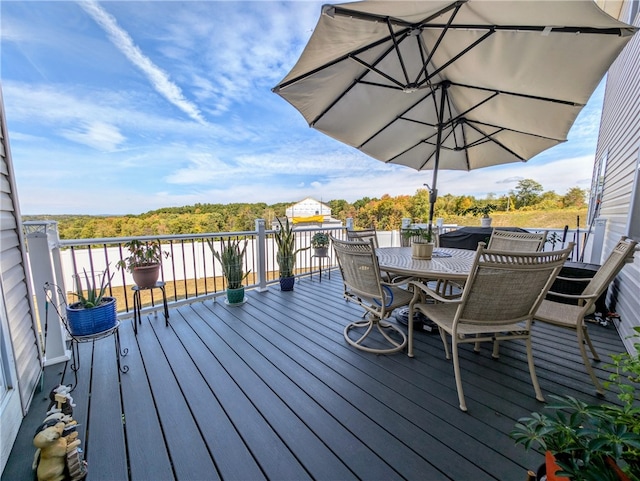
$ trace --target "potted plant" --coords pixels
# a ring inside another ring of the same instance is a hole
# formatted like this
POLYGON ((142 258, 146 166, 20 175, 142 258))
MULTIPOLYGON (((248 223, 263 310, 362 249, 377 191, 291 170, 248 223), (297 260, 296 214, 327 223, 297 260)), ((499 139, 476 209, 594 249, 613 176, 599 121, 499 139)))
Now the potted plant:
POLYGON ((294 283, 295 279, 294 275, 294 271, 296 260, 296 255, 300 252, 308 249, 309 247, 295 249, 295 233, 287 218, 286 223, 283 225, 280 219, 278 219, 279 229, 275 230, 274 237, 277 245, 277 249, 276 259, 279 266, 280 280, 280 286, 282 291, 289 291, 293 290, 294 283))
POLYGON ((243 272, 243 260, 248 242, 246 239, 242 244, 240 240, 229 238, 226 241, 222 238, 220 251, 215 251, 213 240, 207 239, 209 246, 215 257, 221 264, 226 283, 227 301, 228 305, 238 305, 244 303, 244 286, 241 284, 251 271, 243 272))
POLYGON ((498 208, 497 204, 488 203, 486 204, 477 204, 464 210, 461 215, 468 215, 481 216, 481 227, 488 227, 491 225, 491 221, 490 214, 498 208))
POLYGON ((402 234, 406 239, 410 239, 412 250, 412 257, 419 259, 431 259, 433 254, 434 244, 432 241, 432 236, 433 232, 431 230, 418 227, 414 228, 403 229, 402 234))
POLYGON ((108 284, 112 277, 108 278, 106 271, 99 275, 99 281, 96 280, 84 270, 84 278, 86 282, 86 291, 83 287, 82 278, 79 274, 75 276, 76 284, 76 291, 71 293, 78 298, 76 302, 70 304, 66 307, 67 325, 72 336, 84 336, 93 335, 111 329, 117 325, 116 299, 105 295, 108 284))
POLYGON ((118 268, 127 269, 132 275, 135 283, 141 288, 149 288, 155 285, 159 277, 162 257, 169 258, 169 253, 161 250, 160 240, 152 241, 143 241, 135 239, 123 244, 129 250, 129 256, 121 260, 116 264, 118 268))
MULTIPOLYGON (((640 479, 640 412, 637 388, 640 378, 640 354, 612 355, 615 370, 606 386, 616 385, 622 405, 603 404, 591 405, 568 396, 562 397, 552 396, 555 401, 547 406, 553 413, 534 413, 530 416, 519 419, 510 435, 514 440, 528 449, 534 447, 545 454, 544 469, 548 480, 602 480, 631 481, 640 479)), ((636 333, 640 335, 640 327, 635 327, 636 333)), ((640 349, 640 343, 635 343, 636 349, 640 349)))
POLYGON ((319 257, 328 257, 328 252, 330 240, 328 234, 323 232, 316 232, 312 237, 311 242, 311 246, 314 250, 314 256, 319 257))

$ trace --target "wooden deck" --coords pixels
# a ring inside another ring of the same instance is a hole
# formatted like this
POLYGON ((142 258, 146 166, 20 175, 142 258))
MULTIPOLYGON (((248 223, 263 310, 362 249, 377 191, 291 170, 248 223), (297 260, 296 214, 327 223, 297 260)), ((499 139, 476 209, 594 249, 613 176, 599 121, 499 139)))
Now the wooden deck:
MULTIPOLYGON (((541 456, 515 445, 508 435, 517 418, 543 407, 534 398, 522 342, 502 343, 500 361, 492 360, 488 346, 477 356, 468 345, 462 348, 462 373, 469 412, 459 411, 451 363, 445 360, 440 337, 418 332, 414 360, 401 353, 380 357, 348 347, 341 334, 345 324, 361 315, 359 308, 342 300, 340 277, 335 270, 331 279, 302 279, 292 292, 282 292, 274 285, 266 292, 248 291, 248 302, 241 307, 227 307, 222 300, 202 302, 170 309, 170 327, 166 327, 162 315, 146 317, 135 338, 130 320, 120 326, 120 342, 129 353, 120 360, 130 368, 127 374, 118 374, 113 337, 82 344, 79 383, 73 394, 76 405, 73 416, 78 420, 89 471, 88 480, 298 480, 399 479, 432 480, 521 480, 541 463, 541 456)), ((539 379, 544 394, 571 394, 588 401, 599 402, 580 360, 573 333, 538 324, 535 329, 534 347, 539 379)), ((46 410, 45 393, 37 393, 1 480, 31 480, 32 437, 46 410)), ((592 336, 605 364, 609 354, 625 350, 613 327, 591 326, 592 336)), ((64 366, 58 365, 45 370, 45 392, 59 381, 64 366)), ((72 379, 67 369, 65 383, 72 379)))

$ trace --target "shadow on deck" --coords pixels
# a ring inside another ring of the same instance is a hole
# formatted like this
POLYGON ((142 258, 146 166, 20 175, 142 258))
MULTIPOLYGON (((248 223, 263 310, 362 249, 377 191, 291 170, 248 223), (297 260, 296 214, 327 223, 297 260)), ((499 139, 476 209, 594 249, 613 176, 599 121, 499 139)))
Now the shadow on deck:
MULTIPOLYGON (((459 411, 451 362, 446 361, 439 336, 418 332, 414 360, 401 353, 382 357, 358 351, 345 344, 342 331, 347 322, 359 317, 361 310, 341 298, 341 280, 336 271, 332 280, 301 279, 293 292, 282 292, 274 285, 267 292, 247 291, 248 302, 241 307, 229 307, 218 299, 170 309, 170 326, 166 328, 162 314, 145 317, 135 338, 130 319, 120 326, 120 342, 129 353, 120 360, 130 368, 127 374, 118 373, 113 337, 81 345, 79 383, 73 394, 90 480, 195 480, 320 479, 521 480, 541 463, 541 456, 515 445, 508 435, 517 418, 543 407, 535 398, 528 374, 523 342, 503 342, 499 361, 492 361, 488 345, 476 356, 471 345, 461 348, 463 380, 469 413, 459 411)), ((534 331, 534 351, 539 379, 544 394, 570 394, 590 402, 599 402, 583 368, 573 333, 538 324, 534 331)), ((44 417, 48 403, 44 393, 37 393, 1 480, 32 480, 33 433, 44 417)), ((608 354, 625 351, 615 329, 592 325, 592 338, 603 359, 596 372, 604 379, 608 354)), ((70 372, 60 365, 45 369, 45 393, 61 379, 72 383, 70 372)))

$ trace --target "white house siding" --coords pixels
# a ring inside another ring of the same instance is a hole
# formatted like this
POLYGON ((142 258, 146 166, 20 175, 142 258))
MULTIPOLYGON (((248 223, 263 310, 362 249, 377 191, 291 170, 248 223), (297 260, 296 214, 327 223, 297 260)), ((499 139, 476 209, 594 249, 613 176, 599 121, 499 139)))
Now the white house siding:
POLYGON ((1 452, 0 471, 4 468, 22 419, 31 401, 41 373, 41 364, 37 337, 32 314, 34 310, 26 277, 24 242, 21 229, 21 221, 18 206, 7 133, 2 93, 0 88, 0 340, 2 351, 0 358, 0 366, 2 378, 0 397, 1 452))
MULTIPOLYGON (((600 209, 600 217, 607 220, 603 257, 609 253, 621 236, 629 234, 628 229, 631 203, 635 191, 640 185, 634 186, 634 180, 638 167, 640 143, 640 33, 637 33, 608 71, 603 110, 595 159, 607 158, 602 203, 600 209)), ((620 333, 623 339, 632 333, 632 327, 640 325, 640 254, 636 253, 634 263, 626 265, 609 291, 608 301, 611 308, 621 316, 620 333)), ((619 19, 630 22, 629 13, 633 2, 625 2, 619 19)), ((630 351, 634 341, 625 338, 625 343, 630 351)), ((634 24, 640 25, 640 16, 636 14, 634 24)))

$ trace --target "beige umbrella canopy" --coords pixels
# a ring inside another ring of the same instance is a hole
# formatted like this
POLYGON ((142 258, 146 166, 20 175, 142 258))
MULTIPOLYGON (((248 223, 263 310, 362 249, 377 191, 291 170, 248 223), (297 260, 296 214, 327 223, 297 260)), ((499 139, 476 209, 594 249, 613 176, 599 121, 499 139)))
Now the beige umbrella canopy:
POLYGON ((408 166, 418 170, 433 169, 432 192, 429 225, 433 219, 438 169, 468 170, 511 162, 524 161, 565 140, 570 127, 611 64, 635 32, 635 28, 614 19, 602 11, 593 0, 513 1, 468 0, 454 1, 367 1, 323 6, 319 21, 299 60, 290 72, 273 90, 297 108, 312 127, 381 161, 408 166))

